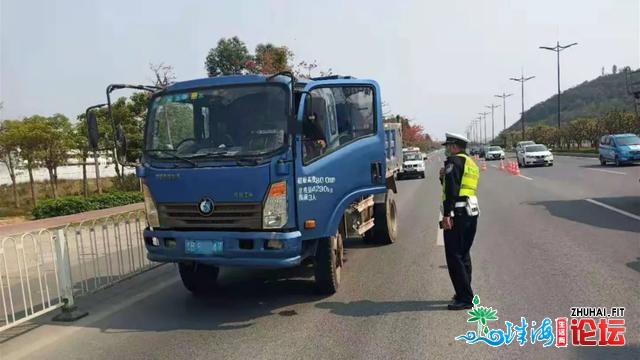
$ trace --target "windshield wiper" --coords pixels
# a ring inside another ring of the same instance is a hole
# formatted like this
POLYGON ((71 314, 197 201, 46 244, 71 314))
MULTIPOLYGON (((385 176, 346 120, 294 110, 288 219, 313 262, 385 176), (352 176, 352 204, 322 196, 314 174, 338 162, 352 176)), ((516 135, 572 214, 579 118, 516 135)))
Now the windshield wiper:
POLYGON ((222 159, 230 161, 235 161, 237 165, 243 166, 254 165, 258 165, 262 159, 262 157, 254 155, 247 155, 236 157, 229 155, 231 153, 228 151, 216 151, 212 152, 199 153, 194 154, 188 157, 189 159, 202 158, 206 158, 218 160, 222 159))
POLYGON ((181 160, 190 164, 194 167, 197 167, 197 163, 190 160, 184 157, 180 156, 179 156, 173 153, 174 150, 162 149, 148 149, 150 150, 145 150, 144 153, 153 153, 157 152, 169 155, 172 158, 181 160))
POLYGON ((214 157, 229 157, 224 155, 229 153, 228 149, 223 151, 212 151, 208 152, 196 153, 189 155, 188 158, 193 159, 197 158, 214 157))

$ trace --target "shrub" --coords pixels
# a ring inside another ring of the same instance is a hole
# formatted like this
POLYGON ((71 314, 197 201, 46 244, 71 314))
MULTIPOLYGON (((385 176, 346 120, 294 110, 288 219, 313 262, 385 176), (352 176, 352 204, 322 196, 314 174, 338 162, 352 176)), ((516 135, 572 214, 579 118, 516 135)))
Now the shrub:
POLYGON ((40 202, 32 212, 35 219, 40 219, 73 214, 89 211, 109 208, 126 205, 143 201, 143 195, 139 192, 111 192, 86 198, 79 196, 71 196, 54 199, 48 199, 40 202))

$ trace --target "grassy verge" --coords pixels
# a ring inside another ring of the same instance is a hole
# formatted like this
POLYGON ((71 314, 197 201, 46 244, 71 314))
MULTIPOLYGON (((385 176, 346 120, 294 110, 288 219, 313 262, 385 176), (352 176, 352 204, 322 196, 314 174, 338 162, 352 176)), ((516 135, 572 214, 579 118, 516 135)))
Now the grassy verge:
MULTIPOLYGON (((20 206, 16 209, 13 199, 13 191, 11 185, 0 185, 0 218, 22 217, 29 220, 33 218, 32 213, 34 206, 31 196, 30 183, 19 183, 17 186, 18 198, 20 206)), ((116 178, 101 178, 101 186, 104 192, 125 191, 134 191, 138 190, 138 183, 134 176, 127 175, 123 184, 119 183, 116 178)), ((57 190, 59 198, 73 196, 83 196, 83 181, 81 180, 58 180, 58 186, 57 190)), ((35 182, 34 186, 38 203, 42 202, 53 197, 49 181, 35 182)), ((95 179, 88 179, 88 196, 97 195, 97 191, 95 179)))

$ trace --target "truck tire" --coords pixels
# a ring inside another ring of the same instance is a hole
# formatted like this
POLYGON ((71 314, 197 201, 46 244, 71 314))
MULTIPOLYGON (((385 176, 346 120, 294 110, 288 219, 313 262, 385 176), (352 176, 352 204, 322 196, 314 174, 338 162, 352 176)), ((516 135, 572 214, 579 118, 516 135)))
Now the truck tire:
POLYGON ((219 272, 219 268, 215 266, 193 263, 179 263, 178 266, 181 279, 185 288, 195 295, 205 295, 211 292, 215 288, 219 272))
POLYGON ((337 292, 341 278, 341 272, 344 262, 343 237, 339 230, 335 235, 328 238, 319 239, 315 258, 314 273, 316 289, 319 294, 326 295, 330 295, 337 292))
POLYGON ((379 244, 386 245, 394 243, 397 236, 397 231, 395 194, 392 190, 388 189, 385 198, 385 203, 378 203, 374 205, 374 227, 364 235, 365 243, 371 243, 375 242, 379 244))

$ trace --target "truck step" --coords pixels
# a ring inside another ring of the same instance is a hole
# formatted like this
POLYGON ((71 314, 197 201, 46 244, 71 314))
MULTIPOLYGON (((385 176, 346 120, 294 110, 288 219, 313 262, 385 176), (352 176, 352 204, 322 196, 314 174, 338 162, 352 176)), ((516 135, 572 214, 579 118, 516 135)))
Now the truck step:
POLYGON ((361 235, 362 235, 367 231, 374 227, 374 219, 372 218, 367 221, 359 226, 357 230, 358 234, 361 235))
POLYGON ((374 205, 374 199, 373 195, 369 196, 353 206, 353 209, 360 213, 361 213, 368 208, 374 205))

